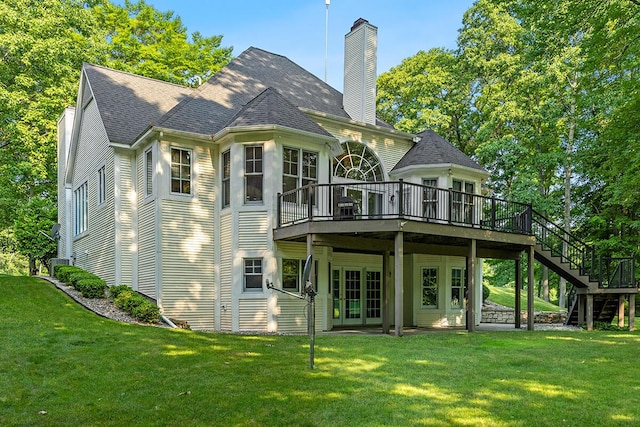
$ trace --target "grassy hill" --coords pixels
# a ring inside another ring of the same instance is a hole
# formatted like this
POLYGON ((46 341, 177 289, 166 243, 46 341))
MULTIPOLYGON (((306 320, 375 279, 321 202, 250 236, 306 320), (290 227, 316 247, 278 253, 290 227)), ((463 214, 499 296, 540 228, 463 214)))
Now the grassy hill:
MULTIPOLYGON (((511 288, 488 286, 491 292, 488 300, 495 303, 512 308, 515 308, 515 289, 511 288)), ((554 304, 545 301, 534 296, 534 311, 559 311, 560 307, 554 304)), ((527 297, 527 290, 522 290, 521 295, 521 306, 523 310, 526 310, 528 298, 527 297)))
POLYGON ((65 425, 117 426, 133 425, 156 426, 249 426, 320 426, 324 425, 355 426, 418 425, 441 426, 529 426, 640 425, 640 407, 634 393, 619 392, 640 382, 637 366, 638 332, 582 331, 443 332, 406 336, 317 334, 315 343, 315 369, 309 369, 309 349, 307 336, 289 336, 210 333, 167 329, 120 323, 89 313, 47 282, 32 278, 0 277, 0 426, 60 426, 65 425))

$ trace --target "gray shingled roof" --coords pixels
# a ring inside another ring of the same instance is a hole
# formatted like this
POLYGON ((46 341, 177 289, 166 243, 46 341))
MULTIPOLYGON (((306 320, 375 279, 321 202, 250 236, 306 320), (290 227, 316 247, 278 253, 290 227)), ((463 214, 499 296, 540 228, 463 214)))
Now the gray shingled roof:
POLYGON ((83 68, 91 91, 93 95, 110 141, 118 143, 132 144, 139 135, 180 101, 193 92, 192 88, 177 85, 99 66, 84 63, 83 68))
POLYGON ((236 58, 199 88, 192 98, 183 101, 165 116, 158 124, 162 127, 205 134, 212 134, 220 131, 241 108, 269 87, 276 89, 288 102, 295 106, 347 118, 349 117, 342 107, 342 94, 284 56, 273 54, 257 48, 251 47, 236 58))
POLYGON ((332 136, 300 110, 289 102, 273 88, 270 87, 254 98, 235 115, 224 127, 275 125, 296 129, 331 137, 332 136))
MULTIPOLYGON (((189 88, 85 63, 84 69, 110 140, 114 142, 132 144, 144 131, 153 126, 206 135, 216 134, 235 119, 263 124, 267 117, 264 105, 271 105, 279 110, 272 115, 270 119, 279 119, 281 125, 324 135, 328 133, 310 120, 303 120, 299 107, 339 117, 349 118, 342 105, 342 94, 286 57, 252 47, 241 54, 197 89, 189 88), (264 115, 259 118, 249 118, 247 107, 269 87, 278 94, 266 96, 266 104, 252 105, 253 110, 264 115), (285 120, 282 115, 285 111, 293 116, 285 120)), ((387 124, 378 120, 377 125, 392 128, 387 124)))
POLYGON ((435 132, 431 130, 426 130, 417 135, 420 139, 403 157, 394 167, 393 171, 410 166, 428 165, 451 164, 463 166, 483 171, 485 170, 468 156, 454 146, 435 132))

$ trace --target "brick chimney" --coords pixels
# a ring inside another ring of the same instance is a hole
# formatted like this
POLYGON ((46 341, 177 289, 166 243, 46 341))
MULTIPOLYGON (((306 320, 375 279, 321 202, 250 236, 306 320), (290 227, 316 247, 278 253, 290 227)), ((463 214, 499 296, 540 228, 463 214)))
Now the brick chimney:
POLYGON ((376 124, 376 88, 377 66, 377 28, 364 19, 361 18, 355 21, 350 31, 345 37, 345 60, 343 106, 345 110, 353 120, 371 124, 376 124))

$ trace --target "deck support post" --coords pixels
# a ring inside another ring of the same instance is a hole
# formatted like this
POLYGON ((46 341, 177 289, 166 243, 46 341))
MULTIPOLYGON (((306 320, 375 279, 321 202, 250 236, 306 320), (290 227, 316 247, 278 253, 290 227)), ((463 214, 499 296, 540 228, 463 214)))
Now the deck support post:
POLYGON ((403 266, 404 248, 403 233, 402 231, 398 231, 395 236, 394 249, 394 277, 395 299, 395 336, 398 337, 403 335, 403 266))
POLYGON ((581 294, 576 294, 578 309, 578 325, 581 325, 586 323, 585 310, 585 299, 583 295, 581 294))
POLYGON ((515 261, 515 307, 514 311, 515 325, 515 329, 520 329, 521 327, 522 316, 521 315, 522 311, 521 302, 522 276, 521 277, 522 262, 519 256, 515 261))
POLYGON ((594 298, 593 294, 587 294, 586 297, 586 320, 587 330, 589 331, 593 330, 594 322, 594 311, 593 302, 594 298))
POLYGON ((634 331, 635 329, 635 299, 636 295, 634 294, 629 294, 629 308, 628 312, 629 318, 628 324, 629 328, 629 331, 634 331))
POLYGON ((625 313, 625 301, 626 299, 624 294, 620 294, 618 298, 618 326, 620 327, 624 327, 625 313))
POLYGON ((534 246, 530 246, 528 252, 528 277, 527 300, 527 313, 528 317, 527 322, 527 328, 530 332, 534 330, 534 264, 534 246))
POLYGON ((386 250, 383 255, 383 294, 382 317, 382 330, 383 334, 388 334, 390 330, 390 313, 389 306, 391 283, 391 277, 390 252, 386 250))
POLYGON ((466 323, 467 331, 471 332, 475 331, 476 317, 476 310, 475 306, 476 298, 476 269, 477 261, 476 257, 477 243, 475 239, 471 239, 468 246, 467 263, 466 270, 468 291, 467 289, 467 300, 466 323))

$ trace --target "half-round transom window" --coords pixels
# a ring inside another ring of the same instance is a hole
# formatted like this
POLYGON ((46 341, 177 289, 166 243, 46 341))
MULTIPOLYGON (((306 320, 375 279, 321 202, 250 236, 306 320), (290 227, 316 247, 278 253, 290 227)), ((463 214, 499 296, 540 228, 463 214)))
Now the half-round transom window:
POLYGON ((365 181, 384 181, 384 176, 382 167, 378 158, 375 153, 363 144, 354 141, 350 141, 342 144, 343 148, 343 153, 333 159, 333 173, 334 177, 340 177, 354 180, 365 181))

